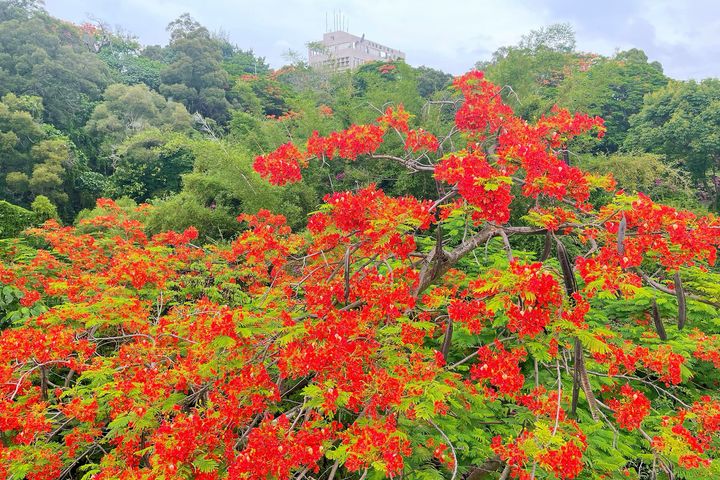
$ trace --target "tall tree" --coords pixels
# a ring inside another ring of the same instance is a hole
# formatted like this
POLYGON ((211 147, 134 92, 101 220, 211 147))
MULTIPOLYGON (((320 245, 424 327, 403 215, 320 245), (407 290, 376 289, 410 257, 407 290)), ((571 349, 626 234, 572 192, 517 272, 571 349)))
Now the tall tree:
POLYGON ((658 62, 649 62, 647 56, 642 50, 632 49, 627 51, 620 52, 609 58, 597 56, 589 57, 562 82, 558 89, 557 103, 574 111, 584 111, 604 118, 607 131, 605 137, 594 149, 610 153, 617 151, 623 144, 630 125, 630 117, 639 112, 643 105, 644 96, 661 88, 667 84, 668 80, 658 62))
POLYGON ((523 117, 533 119, 546 112, 556 101, 558 87, 570 71, 585 57, 575 52, 575 38, 573 29, 567 24, 556 24, 541 29, 532 31, 521 39, 518 45, 502 47, 495 52, 491 60, 477 63, 476 68, 485 71, 489 79, 505 88, 503 98, 523 117))
POLYGON ((44 105, 45 121, 67 132, 72 132, 84 124, 93 106, 110 80, 110 71, 84 41, 84 34, 77 26, 51 17, 41 8, 39 2, 25 1, 14 1, 0 4, 0 95, 11 92, 21 95, 35 95, 42 98, 44 105))
POLYGON ((133 84, 142 83, 155 90, 159 90, 160 82, 160 73, 164 65, 162 61, 154 59, 144 53, 144 49, 135 37, 121 31, 113 31, 106 25, 100 24, 95 36, 102 36, 103 40, 98 49, 98 55, 108 66, 111 70, 114 81, 126 84, 133 84))
POLYGON ((42 108, 39 97, 18 97, 10 92, 0 99, 0 154, 2 158, 0 165, 0 189, 2 197, 27 207, 35 195, 45 195, 58 204, 66 204, 69 198, 65 190, 65 172, 72 164, 74 158, 70 141, 48 125, 41 123, 42 108))
POLYGON ((642 110, 630 120, 632 127, 625 142, 625 148, 629 150, 641 149, 666 155, 669 160, 679 162, 692 176, 706 201, 710 202, 716 210, 720 210, 720 79, 708 79, 701 82, 690 81, 684 82, 673 81, 660 90, 647 96, 642 110))
POLYGON ((160 90, 166 97, 183 103, 191 113, 197 112, 220 123, 225 123, 229 118, 230 105, 226 98, 226 92, 229 87, 229 78, 227 73, 222 67, 222 51, 220 45, 212 36, 209 31, 186 13, 169 24, 167 28, 171 35, 171 40, 168 48, 171 62, 161 73, 161 81, 160 90))
POLYGON ((154 197, 160 197, 178 192, 181 186, 181 176, 192 170, 194 159, 193 153, 184 145, 185 137, 178 134, 171 134, 155 129, 149 129, 132 136, 120 145, 114 155, 114 171, 110 177, 104 193, 109 196, 116 198, 126 196, 138 201, 144 201, 154 197))
POLYGON ((232 77, 237 77, 244 74, 264 75, 270 72, 270 66, 266 63, 266 59, 255 55, 252 49, 244 50, 232 43, 224 32, 218 32, 213 37, 218 43, 220 47, 222 55, 222 68, 232 77))
POLYGON ((168 100, 156 92, 152 91, 144 84, 138 84, 130 86, 121 84, 112 84, 104 91, 104 100, 96 106, 86 126, 87 132, 94 136, 109 149, 128 137, 145 129, 152 128, 182 132, 189 132, 192 127, 192 117, 181 103, 168 100))

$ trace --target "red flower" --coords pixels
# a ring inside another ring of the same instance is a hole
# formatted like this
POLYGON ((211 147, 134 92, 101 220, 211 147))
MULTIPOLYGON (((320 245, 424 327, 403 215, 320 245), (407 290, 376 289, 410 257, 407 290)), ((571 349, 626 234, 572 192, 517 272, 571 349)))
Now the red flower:
POLYGON ((283 185, 301 180, 300 166, 307 166, 307 161, 304 155, 291 143, 286 143, 270 154, 258 156, 253 165, 254 169, 262 176, 275 185, 283 185))

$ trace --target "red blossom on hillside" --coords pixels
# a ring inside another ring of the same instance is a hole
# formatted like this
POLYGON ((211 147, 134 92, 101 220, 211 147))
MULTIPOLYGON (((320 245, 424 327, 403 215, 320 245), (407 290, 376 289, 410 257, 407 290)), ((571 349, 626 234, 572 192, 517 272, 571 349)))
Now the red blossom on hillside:
POLYGON ((306 166, 306 159, 302 153, 290 142, 283 145, 269 154, 258 156, 253 165, 254 169, 262 176, 275 185, 282 185, 299 181, 302 179, 300 171, 301 166, 306 166))

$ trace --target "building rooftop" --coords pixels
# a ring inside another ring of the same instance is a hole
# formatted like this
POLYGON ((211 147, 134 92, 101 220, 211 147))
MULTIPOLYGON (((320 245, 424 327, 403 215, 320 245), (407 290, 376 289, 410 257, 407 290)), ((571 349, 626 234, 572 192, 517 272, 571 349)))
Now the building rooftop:
POLYGON ((355 68, 365 63, 376 61, 391 61, 405 58, 405 53, 370 40, 366 39, 364 35, 360 36, 355 35, 340 30, 324 33, 322 41, 310 43, 308 49, 309 66, 316 68, 329 68, 339 70, 343 70, 355 68))

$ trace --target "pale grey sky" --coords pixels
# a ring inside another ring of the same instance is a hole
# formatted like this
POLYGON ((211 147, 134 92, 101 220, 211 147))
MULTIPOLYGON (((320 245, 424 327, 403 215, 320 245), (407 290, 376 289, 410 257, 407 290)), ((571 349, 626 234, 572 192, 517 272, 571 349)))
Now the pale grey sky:
POLYGON ((570 22, 576 30, 578 49, 610 55, 617 49, 642 48, 652 60, 661 61, 668 76, 680 79, 714 77, 720 76, 720 0, 606 0, 602 2, 587 2, 575 0, 506 0, 500 1, 478 0, 391 0, 381 1, 359 0, 267 0, 261 1, 231 0, 45 0, 46 9, 54 16, 79 23, 91 17, 98 18, 113 26, 118 25, 137 36, 144 44, 166 44, 168 37, 164 26, 185 11, 211 30, 224 30, 240 48, 251 48, 276 68, 283 64, 283 53, 290 48, 306 55, 305 42, 320 39, 325 29, 325 19, 340 9, 349 21, 349 31, 406 52, 408 64, 433 66, 456 75, 468 70, 479 60, 486 59, 500 46, 515 44, 527 31, 558 22, 570 22))

